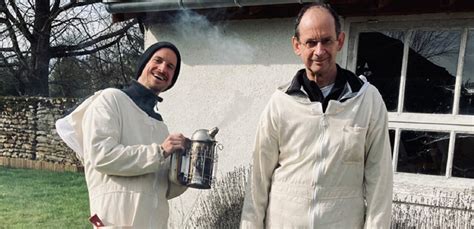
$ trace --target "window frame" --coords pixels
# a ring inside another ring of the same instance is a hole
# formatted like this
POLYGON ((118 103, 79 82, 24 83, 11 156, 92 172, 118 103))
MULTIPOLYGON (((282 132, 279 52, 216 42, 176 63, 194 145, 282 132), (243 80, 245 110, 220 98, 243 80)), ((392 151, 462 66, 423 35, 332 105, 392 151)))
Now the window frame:
POLYGON ((451 176, 453 163, 454 148, 457 134, 474 134, 474 115, 459 115, 459 104, 465 53, 469 31, 474 31, 474 15, 467 13, 460 13, 456 14, 436 14, 370 17, 363 17, 345 18, 343 26, 343 30, 346 34, 346 42, 342 50, 343 58, 339 60, 340 64, 355 73, 356 68, 359 37, 359 33, 364 32, 376 32, 394 30, 406 32, 402 62, 402 66, 400 70, 400 85, 398 99, 397 112, 388 112, 389 124, 389 129, 395 130, 392 164, 394 174, 411 174, 407 177, 412 177, 412 173, 397 172, 398 152, 399 152, 401 131, 405 130, 424 131, 433 131, 449 133, 448 158, 446 166, 446 174, 443 176, 437 176, 422 174, 414 174, 423 176, 443 178, 458 179, 472 182, 472 178, 459 178, 451 176), (455 87, 453 102, 452 114, 435 114, 403 112, 408 55, 410 46, 411 34, 416 30, 461 30, 461 41, 456 72, 455 87))

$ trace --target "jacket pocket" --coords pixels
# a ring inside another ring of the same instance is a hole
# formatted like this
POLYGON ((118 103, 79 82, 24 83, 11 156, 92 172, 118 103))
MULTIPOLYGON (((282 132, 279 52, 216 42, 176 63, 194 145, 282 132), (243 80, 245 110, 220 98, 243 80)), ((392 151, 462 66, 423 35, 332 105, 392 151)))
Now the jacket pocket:
POLYGON ((367 129, 366 127, 352 126, 345 126, 343 129, 344 154, 343 159, 343 163, 361 163, 364 161, 365 151, 365 145, 367 129))

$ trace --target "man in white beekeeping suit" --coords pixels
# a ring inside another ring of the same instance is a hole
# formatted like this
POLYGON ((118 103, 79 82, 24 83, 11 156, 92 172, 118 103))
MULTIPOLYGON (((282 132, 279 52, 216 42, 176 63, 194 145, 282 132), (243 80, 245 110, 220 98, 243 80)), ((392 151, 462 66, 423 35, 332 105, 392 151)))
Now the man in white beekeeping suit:
POLYGON ((241 228, 368 228, 381 229, 390 227, 393 179, 386 107, 378 90, 362 77, 358 77, 336 64, 336 56, 343 46, 345 35, 342 31, 338 16, 328 4, 315 3, 302 8, 296 20, 295 34, 292 40, 294 51, 301 59, 305 67, 297 72, 292 81, 278 88, 263 111, 257 129, 253 157, 253 168, 250 174, 241 220, 241 228))
POLYGON ((111 228, 166 228, 169 214, 168 199, 178 196, 185 191, 186 187, 169 182, 168 177, 170 162, 170 155, 185 148, 186 137, 179 133, 169 134, 168 129, 161 116, 156 110, 158 104, 162 99, 159 94, 171 88, 175 83, 179 74, 181 59, 178 49, 172 44, 168 42, 159 42, 150 46, 140 58, 136 74, 136 79, 126 88, 122 90, 111 88, 99 91, 85 101, 69 115, 56 123, 58 132, 63 139, 79 156, 84 165, 86 179, 89 195, 91 216, 90 220, 96 227, 111 228))

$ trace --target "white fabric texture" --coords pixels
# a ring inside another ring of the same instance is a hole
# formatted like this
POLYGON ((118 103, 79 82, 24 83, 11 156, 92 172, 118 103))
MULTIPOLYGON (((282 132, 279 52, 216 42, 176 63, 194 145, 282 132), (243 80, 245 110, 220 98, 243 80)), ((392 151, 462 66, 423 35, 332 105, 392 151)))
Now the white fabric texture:
POLYGON ((95 93, 84 101, 70 114, 56 121, 55 125, 57 133, 66 144, 69 147, 74 151, 79 159, 83 164, 84 155, 82 145, 82 126, 75 120, 82 120, 82 117, 85 111, 89 106, 91 102, 95 100, 95 99, 103 91, 101 90, 95 93))
POLYGON ((387 112, 381 96, 375 87, 366 82, 357 94, 343 102, 331 100, 324 114, 321 102, 310 102, 307 97, 296 95, 291 96, 285 93, 289 85, 282 86, 272 96, 261 116, 257 129, 253 158, 253 167, 249 177, 240 228, 378 228, 390 228, 393 181, 390 144, 388 134, 387 112))

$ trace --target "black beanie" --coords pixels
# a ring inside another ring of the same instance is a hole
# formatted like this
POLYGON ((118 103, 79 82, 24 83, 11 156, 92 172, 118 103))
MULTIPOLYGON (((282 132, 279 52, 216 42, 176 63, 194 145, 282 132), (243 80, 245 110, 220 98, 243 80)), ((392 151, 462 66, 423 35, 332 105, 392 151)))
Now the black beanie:
POLYGON ((146 50, 141 56, 138 63, 136 73, 136 79, 138 79, 142 73, 143 70, 145 66, 151 58, 155 52, 162 48, 168 48, 172 50, 176 54, 177 58, 177 63, 175 69, 174 76, 172 80, 172 82, 170 86, 163 91, 165 91, 169 89, 174 86, 174 85, 177 80, 179 74, 181 62, 181 59, 180 54, 176 46, 169 42, 163 41, 154 44, 147 48, 146 50))

